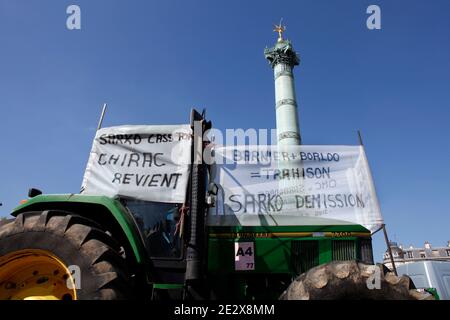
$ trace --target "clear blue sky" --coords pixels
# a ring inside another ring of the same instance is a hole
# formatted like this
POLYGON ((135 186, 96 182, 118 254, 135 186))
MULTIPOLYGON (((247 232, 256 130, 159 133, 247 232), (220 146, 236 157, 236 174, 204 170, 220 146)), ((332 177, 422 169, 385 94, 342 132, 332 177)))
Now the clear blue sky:
MULTIPOLYGON (((286 33, 303 60, 295 72, 302 135, 305 144, 357 144, 356 130, 361 128, 384 217, 391 237, 404 244, 422 245, 426 239, 435 245, 443 245, 449 240, 450 156, 450 4, 449 0, 417 1, 333 1, 199 1, 195 0, 147 1, 56 0, 50 1, 0 0, 0 177, 0 215, 5 215, 25 197, 29 186, 39 187, 46 193, 76 193, 79 189, 102 103, 107 102, 109 106, 104 125, 186 123, 191 106, 206 109, 216 128, 271 128, 275 126, 274 95, 272 72, 263 55, 263 48, 274 43, 276 38, 271 25, 282 17, 288 28, 286 33), (371 4, 379 4, 382 11, 382 30, 369 31, 366 27, 366 7, 371 4), (71 4, 80 5, 82 12, 82 29, 77 31, 66 30, 66 7, 71 4)), ((380 260, 384 247, 382 235, 376 234, 374 241, 376 259, 380 260)))

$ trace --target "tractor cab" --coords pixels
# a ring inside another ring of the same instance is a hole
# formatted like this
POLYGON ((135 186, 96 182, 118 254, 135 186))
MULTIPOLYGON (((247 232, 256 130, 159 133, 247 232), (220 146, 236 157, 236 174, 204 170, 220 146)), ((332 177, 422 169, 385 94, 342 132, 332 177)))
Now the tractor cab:
POLYGON ((143 236, 149 256, 155 259, 181 259, 183 250, 182 243, 181 220, 180 222, 182 204, 163 203, 140 200, 130 198, 120 199, 133 216, 143 236))

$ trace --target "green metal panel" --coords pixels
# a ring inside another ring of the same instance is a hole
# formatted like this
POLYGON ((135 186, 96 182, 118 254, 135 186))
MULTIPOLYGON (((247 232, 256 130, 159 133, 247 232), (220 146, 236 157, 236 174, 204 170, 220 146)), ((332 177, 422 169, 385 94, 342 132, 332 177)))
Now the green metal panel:
POLYGON ((323 264, 328 262, 332 260, 331 241, 331 239, 321 239, 319 242, 319 264, 323 264))
MULTIPOLYGON (((290 253, 291 247, 289 239, 279 239, 275 240, 271 239, 240 239, 237 241, 248 242, 254 242, 255 258, 255 270, 251 271, 241 271, 241 273, 290 273, 290 253)), ((235 240, 231 239, 212 239, 209 241, 208 252, 208 257, 209 270, 218 273, 234 273, 235 272, 234 246, 235 240)))
POLYGON ((225 240, 211 239, 208 246, 208 269, 216 273, 228 273, 232 270, 234 270, 234 241, 229 240, 225 240))
POLYGON ((25 211, 31 210, 38 205, 45 207, 45 204, 58 203, 79 203, 100 205, 105 207, 119 224, 127 238, 135 256, 137 262, 141 263, 145 260, 146 254, 145 249, 140 238, 139 233, 133 221, 126 212, 126 210, 119 201, 105 196, 97 196, 73 194, 66 194, 64 195, 40 195, 32 198, 23 204, 14 209, 12 214, 15 215, 25 211))
MULTIPOLYGON (((280 238, 278 239, 257 239, 254 241, 255 245, 255 271, 253 272, 259 273, 263 272, 264 273, 268 272, 277 273, 284 273, 289 272, 290 266, 289 267, 291 253, 290 255, 291 248, 289 240, 280 238)), ((234 260, 233 262, 233 270, 234 268, 234 260)))
POLYGON ((359 225, 340 225, 336 226, 258 226, 246 227, 242 226, 226 227, 209 227, 208 254, 208 269, 211 274, 228 274, 232 273, 237 274, 287 273, 296 274, 296 268, 292 260, 293 252, 299 248, 292 248, 293 241, 295 246, 298 241, 317 241, 317 247, 313 252, 319 257, 301 257, 306 265, 327 263, 333 260, 332 247, 332 240, 348 240, 355 243, 354 248, 357 248, 356 242, 359 237, 370 239, 370 231, 359 225), (234 246, 236 241, 253 242, 255 254, 255 270, 241 271, 235 271, 234 246))
POLYGON ((176 289, 182 289, 184 288, 184 284, 180 284, 176 283, 177 284, 169 283, 154 283, 153 286, 154 289, 161 289, 165 290, 176 289))

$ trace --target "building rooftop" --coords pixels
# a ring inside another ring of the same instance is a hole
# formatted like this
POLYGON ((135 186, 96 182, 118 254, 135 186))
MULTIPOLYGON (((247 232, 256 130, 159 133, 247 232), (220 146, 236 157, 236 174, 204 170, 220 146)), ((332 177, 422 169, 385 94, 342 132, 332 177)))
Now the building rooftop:
MULTIPOLYGON (((450 241, 448 241, 446 246, 442 246, 434 247, 427 241, 425 242, 423 247, 413 247, 411 244, 408 248, 404 248, 401 244, 399 245, 395 242, 390 241, 390 245, 395 264, 397 265, 405 264, 410 262, 423 261, 437 260, 442 261, 450 261, 450 241)), ((383 255, 383 262, 388 268, 392 268, 388 249, 383 255)))

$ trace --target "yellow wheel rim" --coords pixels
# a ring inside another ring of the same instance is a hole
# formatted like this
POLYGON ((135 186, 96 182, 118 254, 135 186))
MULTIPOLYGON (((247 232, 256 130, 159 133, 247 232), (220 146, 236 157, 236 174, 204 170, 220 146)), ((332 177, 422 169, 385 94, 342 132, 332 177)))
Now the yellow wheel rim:
POLYGON ((14 252, 0 257, 0 300, 77 300, 75 283, 70 271, 62 261, 50 252, 44 250, 32 249, 27 249, 14 252))

